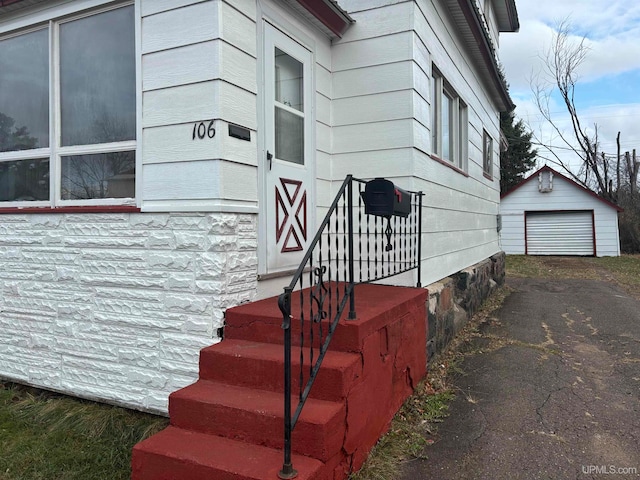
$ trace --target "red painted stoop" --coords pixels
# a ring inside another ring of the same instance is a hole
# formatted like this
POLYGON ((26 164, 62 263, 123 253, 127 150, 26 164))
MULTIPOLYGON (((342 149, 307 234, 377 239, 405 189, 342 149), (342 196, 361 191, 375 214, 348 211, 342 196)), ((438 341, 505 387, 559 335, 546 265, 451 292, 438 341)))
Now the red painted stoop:
MULTIPOLYGON (((232 308, 226 312, 225 340, 202 350, 200 357, 200 379, 194 384, 171 394, 169 401, 170 427, 135 446, 132 458, 132 480, 276 480, 283 461, 283 334, 280 327, 282 320, 275 297, 232 308)), ((341 320, 292 437, 293 463, 300 480, 341 480, 360 468, 371 448, 388 428, 392 417, 426 372, 427 290, 364 284, 356 286, 356 320, 341 320)), ((299 348, 294 348, 292 374, 293 391, 298 392, 299 348)))

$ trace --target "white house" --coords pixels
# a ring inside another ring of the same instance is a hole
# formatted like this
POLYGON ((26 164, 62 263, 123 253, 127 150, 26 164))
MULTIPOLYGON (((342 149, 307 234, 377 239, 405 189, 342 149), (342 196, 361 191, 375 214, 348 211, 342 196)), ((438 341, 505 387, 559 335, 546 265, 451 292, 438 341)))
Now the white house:
POLYGON ((296 266, 334 192, 348 173, 362 178, 387 177, 404 189, 424 191, 421 284, 429 285, 487 260, 501 251, 496 223, 499 210, 499 113, 513 106, 499 75, 496 56, 500 33, 519 29, 514 0, 338 0, 0 0, 0 376, 19 382, 150 411, 166 412, 168 394, 197 378, 199 349, 220 341, 225 309, 279 292, 296 266))
POLYGON ((618 206, 602 198, 548 166, 544 166, 505 194, 501 199, 500 212, 502 221, 501 244, 506 254, 552 255, 620 256, 620 247, 618 221, 618 212, 622 211, 618 206))

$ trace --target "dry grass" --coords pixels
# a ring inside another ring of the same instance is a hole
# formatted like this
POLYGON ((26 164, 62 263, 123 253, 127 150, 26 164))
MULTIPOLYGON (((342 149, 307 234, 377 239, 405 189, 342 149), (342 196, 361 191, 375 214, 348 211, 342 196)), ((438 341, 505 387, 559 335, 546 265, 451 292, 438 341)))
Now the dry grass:
POLYGON ((511 255, 507 257, 506 269, 507 277, 519 277, 560 279, 564 278, 602 280, 612 282, 620 286, 636 297, 640 298, 640 255, 624 255, 617 257, 603 257, 599 258, 583 257, 553 257, 511 255))
POLYGON ((168 425, 166 418, 132 411, 125 409, 67 397, 0 382, 0 480, 124 480, 130 478, 130 458, 133 445, 168 425))

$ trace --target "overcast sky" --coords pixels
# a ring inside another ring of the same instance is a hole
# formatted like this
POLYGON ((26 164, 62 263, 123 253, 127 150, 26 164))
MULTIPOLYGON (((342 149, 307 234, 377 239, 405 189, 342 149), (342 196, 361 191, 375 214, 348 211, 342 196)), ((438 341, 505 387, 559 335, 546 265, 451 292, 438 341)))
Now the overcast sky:
MULTIPOLYGON (((520 32, 502 34, 500 40, 500 58, 505 68, 511 95, 518 106, 516 112, 545 143, 561 145, 542 122, 540 115, 532 101, 530 78, 542 69, 541 57, 549 47, 556 27, 561 20, 568 19, 576 41, 585 37, 590 50, 580 70, 580 78, 576 93, 576 103, 582 123, 593 128, 594 123, 598 124, 600 142, 604 151, 613 155, 616 151, 616 134, 621 131, 622 152, 636 148, 640 151, 640 3, 636 0, 516 0, 520 22, 520 32)), ((557 96, 551 109, 558 124, 569 130, 568 118, 557 96)), ((541 159, 540 167, 546 162, 541 159)))

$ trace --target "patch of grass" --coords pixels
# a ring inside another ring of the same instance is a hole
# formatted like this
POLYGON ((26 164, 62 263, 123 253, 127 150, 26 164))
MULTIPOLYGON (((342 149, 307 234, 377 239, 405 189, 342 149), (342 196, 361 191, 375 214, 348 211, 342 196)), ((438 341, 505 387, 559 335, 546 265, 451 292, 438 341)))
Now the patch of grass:
POLYGON ((591 258, 579 257, 549 257, 517 255, 508 255, 506 262, 506 275, 512 277, 538 278, 553 279, 570 279, 574 278, 595 279, 601 278, 602 274, 601 268, 597 262, 591 262, 591 260, 600 260, 591 258))
POLYGON ((534 257, 522 255, 507 255, 506 260, 506 266, 505 268, 507 277, 524 277, 529 278, 533 277, 535 278, 544 276, 544 270, 541 264, 537 261, 537 257, 534 257))
POLYGON ((418 458, 422 456, 424 449, 428 444, 427 436, 435 432, 435 424, 448 415, 449 404, 456 397, 451 390, 435 392, 429 381, 427 380, 420 383, 413 394, 405 403, 392 421, 390 431, 379 440, 372 450, 366 462, 361 469, 350 477, 351 480, 389 480, 397 477, 398 467, 401 462, 409 458, 418 458))
POLYGON ((508 277, 544 278, 550 279, 577 278, 611 281, 626 289, 630 293, 640 298, 640 255, 622 255, 618 257, 602 257, 598 258, 586 257, 557 257, 514 255, 508 255, 506 261, 506 273, 508 277))
POLYGON ((639 296, 640 296, 640 255, 622 255, 618 257, 606 257, 591 259, 590 260, 598 263, 601 267, 605 268, 611 272, 617 282, 627 289, 639 296))
POLYGON ((169 423, 166 418, 132 411, 125 409, 35 390, 0 382, 0 480, 122 480, 130 478, 130 458, 133 445, 164 428, 169 423))

